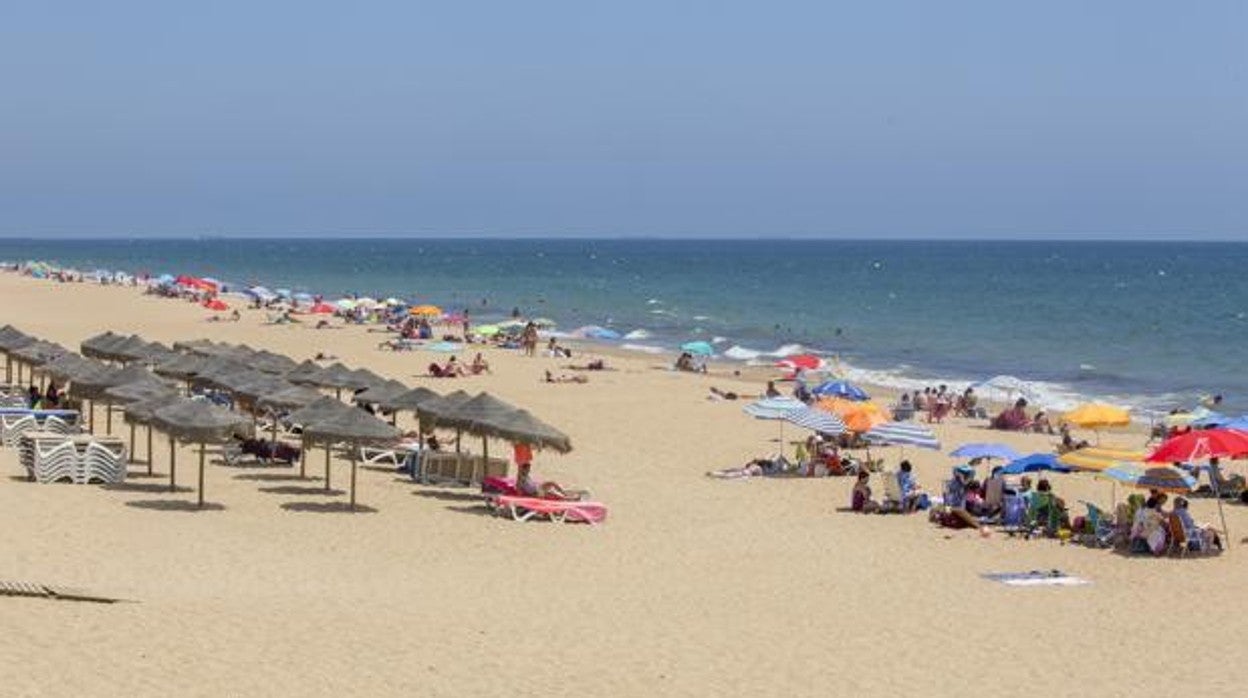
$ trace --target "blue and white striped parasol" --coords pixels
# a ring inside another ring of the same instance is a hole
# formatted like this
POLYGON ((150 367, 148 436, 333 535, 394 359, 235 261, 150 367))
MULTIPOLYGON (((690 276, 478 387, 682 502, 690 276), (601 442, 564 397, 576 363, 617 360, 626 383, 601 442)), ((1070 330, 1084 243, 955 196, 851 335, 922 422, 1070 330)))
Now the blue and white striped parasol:
POLYGON ((785 413, 783 418, 789 422, 822 434, 833 435, 840 435, 847 430, 846 425, 838 415, 822 410, 804 406, 785 413))
POLYGON ((761 400, 744 406, 743 410, 751 416, 761 419, 783 419, 788 412, 806 407, 805 403, 792 397, 778 397, 761 400))
POLYGON ((822 397, 839 397, 854 401, 865 401, 870 399, 870 396, 860 388, 848 382, 840 380, 835 380, 822 383, 811 390, 812 394, 822 397))
POLYGON ((910 446, 938 450, 942 447, 931 430, 919 425, 896 422, 890 422, 875 426, 864 434, 864 438, 868 441, 876 444, 910 446))

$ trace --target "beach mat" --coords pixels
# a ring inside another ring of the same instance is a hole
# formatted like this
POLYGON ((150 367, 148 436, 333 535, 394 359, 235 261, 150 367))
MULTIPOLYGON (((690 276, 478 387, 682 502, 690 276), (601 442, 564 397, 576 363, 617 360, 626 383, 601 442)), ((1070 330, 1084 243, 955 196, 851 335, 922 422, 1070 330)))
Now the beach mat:
POLYGON ((1034 570, 1026 572, 1000 573, 986 573, 981 575, 983 578, 1011 586, 1029 587, 1034 586, 1080 586, 1090 584, 1090 581, 1079 577, 1068 575, 1058 570, 1047 570, 1041 571, 1034 570))
POLYGON ((100 603, 115 603, 122 600, 94 595, 80 590, 57 586, 17 581, 6 581, 0 580, 0 596, 39 598, 58 600, 100 603))

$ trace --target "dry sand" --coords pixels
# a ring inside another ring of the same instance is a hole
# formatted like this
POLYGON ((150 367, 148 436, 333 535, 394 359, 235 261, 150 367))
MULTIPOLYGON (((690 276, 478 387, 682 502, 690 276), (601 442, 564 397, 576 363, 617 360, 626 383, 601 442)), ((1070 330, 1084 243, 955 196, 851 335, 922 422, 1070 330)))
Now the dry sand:
MULTIPOLYGON (((1226 507, 1236 548, 1218 558, 1142 559, 1039 540, 938 529, 919 516, 866 516, 837 512, 848 503, 850 479, 715 481, 702 473, 776 450, 777 425, 746 418, 739 403, 707 401, 708 386, 757 393, 758 383, 661 371, 658 358, 610 358, 617 371, 590 374, 589 385, 543 385, 540 373, 566 362, 487 350, 495 375, 450 382, 415 377, 433 355, 376 351, 379 336, 358 328, 330 331, 262 326, 263 314, 247 311, 241 323, 205 323, 206 312, 190 304, 140 296, 134 289, 48 283, 2 274, 0 280, 0 321, 69 346, 107 328, 167 341, 203 336, 281 351, 301 360, 321 349, 411 384, 490 391, 565 429, 576 446, 571 455, 538 454, 538 475, 588 489, 612 511, 601 527, 516 522, 488 517, 472 490, 422 487, 383 469, 361 471, 359 498, 372 512, 351 515, 335 509, 346 495, 325 496, 319 480, 301 481, 287 468, 209 467, 206 492, 222 510, 189 511, 194 492, 166 493, 161 481, 135 477, 118 489, 25 483, 13 450, 0 451, 0 505, 5 529, 0 578, 73 586, 133 601, 106 605, 0 597, 3 695, 681 695, 996 695, 1019 692, 1084 696, 1243 695, 1238 672, 1248 655, 1239 627, 1239 603, 1248 578, 1248 548, 1237 548, 1248 522, 1243 506, 1226 507), (1055 568, 1093 581, 1079 588, 1011 588, 980 579, 983 572, 1055 568)), ((965 441, 1003 440, 1024 451, 1049 450, 1053 437, 993 433, 956 421, 936 428, 947 450, 965 441)), ((1059 495, 1108 503, 1110 485, 1083 475, 1054 477, 1059 495)), ((908 451, 922 482, 934 487, 955 462, 941 453, 908 451)), ((1217 520, 1212 501, 1194 501, 1197 519, 1217 520)), ((165 472, 164 440, 157 436, 157 472, 165 472)), ((1107 441, 1138 446, 1143 437, 1129 433, 1107 441)), ((336 463, 335 486, 346 482, 347 465, 336 463)))

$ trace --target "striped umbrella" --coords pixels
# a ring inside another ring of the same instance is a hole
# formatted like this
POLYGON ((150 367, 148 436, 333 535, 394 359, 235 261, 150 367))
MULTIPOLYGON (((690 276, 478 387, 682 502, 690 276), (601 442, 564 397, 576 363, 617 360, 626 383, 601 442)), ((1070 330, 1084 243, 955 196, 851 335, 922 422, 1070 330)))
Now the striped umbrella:
POLYGON ((846 424, 837 415, 804 406, 785 413, 783 419, 789 422, 822 434, 839 435, 846 431, 846 424))
POLYGON ((920 425, 895 422, 890 422, 874 426, 863 435, 868 442, 884 445, 890 445, 911 446, 936 450, 940 450, 941 446, 934 433, 929 429, 920 425))
POLYGON ((820 397, 838 397, 855 401, 865 401, 870 399, 869 395, 859 387, 848 382, 839 380, 823 382, 811 390, 811 393, 820 397))
POLYGON ((1101 471, 1100 475, 1132 487, 1184 493, 1189 492, 1197 485, 1194 477, 1173 466, 1165 465, 1156 465, 1146 466, 1142 464, 1122 462, 1101 471))
POLYGON ((787 412, 807 407, 804 402, 791 397, 776 397, 762 400, 746 405, 743 409, 747 414, 760 419, 783 419, 787 412))

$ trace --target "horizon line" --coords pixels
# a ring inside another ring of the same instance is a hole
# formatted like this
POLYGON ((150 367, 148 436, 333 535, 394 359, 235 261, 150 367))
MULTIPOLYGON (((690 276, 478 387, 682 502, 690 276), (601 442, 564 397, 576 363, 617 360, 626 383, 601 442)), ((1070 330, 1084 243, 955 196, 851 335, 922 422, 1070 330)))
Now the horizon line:
POLYGON ((796 242, 812 241, 859 242, 938 242, 1103 243, 1108 242, 1131 243, 1248 243, 1248 238, 1202 236, 1198 235, 1134 237, 1101 237, 1091 236, 1067 237, 1063 235, 1002 238, 989 236, 953 236, 930 237, 786 235, 759 236, 737 235, 566 235, 482 234, 457 235, 449 234, 423 235, 419 234, 375 233, 360 235, 345 233, 310 234, 306 233, 282 234, 215 233, 211 234, 176 234, 88 235, 83 234, 47 235, 0 235, 0 242, 72 242, 95 241, 105 242, 174 241, 210 242, 220 240, 360 240, 491 241, 525 240, 530 241, 608 241, 687 242, 691 241, 714 242, 764 242, 773 241, 796 242))

